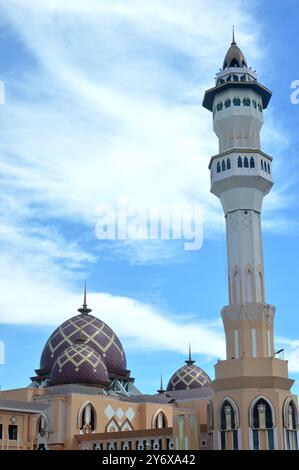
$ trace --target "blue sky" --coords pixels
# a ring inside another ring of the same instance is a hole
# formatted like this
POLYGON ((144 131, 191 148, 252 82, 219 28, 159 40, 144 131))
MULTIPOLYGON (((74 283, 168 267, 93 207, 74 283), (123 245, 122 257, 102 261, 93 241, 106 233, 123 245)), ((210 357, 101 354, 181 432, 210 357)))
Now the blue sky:
POLYGON ((209 157, 217 152, 217 140, 213 133, 211 114, 200 106, 204 90, 212 86, 231 39, 231 24, 235 25, 237 42, 252 67, 257 70, 259 81, 273 91, 262 134, 262 149, 274 157, 274 187, 264 204, 263 231, 267 302, 277 306, 275 336, 277 349, 284 347, 292 378, 299 379, 299 303, 298 296, 299 262, 298 185, 299 105, 290 104, 291 82, 299 77, 297 68, 298 34, 298 6, 296 0, 261 2, 186 0, 112 1, 92 0, 8 0, 0 4, 0 79, 5 83, 6 103, 0 106, 0 160, 1 188, 0 211, 1 288, 0 305, 0 340, 5 341, 6 361, 0 368, 0 384, 3 389, 27 385, 39 360, 44 343, 57 325, 74 314, 82 302, 82 289, 86 278, 93 313, 110 325, 121 339, 137 386, 146 393, 157 390, 161 371, 166 381, 184 361, 190 340, 196 361, 213 377, 214 363, 225 353, 220 311, 227 302, 226 253, 223 215, 218 200, 209 193, 209 157), (115 204, 120 197, 139 205, 177 203, 202 204, 204 209, 204 243, 200 251, 184 251, 181 242, 100 242, 95 235, 95 208, 102 203, 115 204))

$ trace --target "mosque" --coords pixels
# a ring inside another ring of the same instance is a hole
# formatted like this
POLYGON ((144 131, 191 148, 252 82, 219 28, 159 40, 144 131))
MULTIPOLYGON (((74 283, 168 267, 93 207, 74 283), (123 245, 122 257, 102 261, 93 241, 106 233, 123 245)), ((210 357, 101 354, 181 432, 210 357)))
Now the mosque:
POLYGON ((248 64, 233 35, 232 42, 225 57, 222 69, 217 73, 215 86, 204 93, 203 106, 213 114, 213 129, 219 140, 219 153, 210 159, 211 192, 220 199, 225 214, 227 246, 229 303, 221 312, 226 338, 226 359, 217 362, 213 381, 192 359, 191 350, 184 365, 173 373, 165 390, 162 384, 155 395, 146 395, 136 388, 131 372, 127 367, 125 351, 115 332, 88 308, 85 288, 83 305, 78 310, 78 314, 61 324, 48 338, 41 355, 40 364, 28 387, 0 392, 0 449, 121 450, 248 450, 298 450, 298 410, 297 397, 290 392, 294 381, 288 377, 288 364, 274 348, 274 326, 275 306, 266 303, 262 246, 261 213, 263 199, 272 187, 272 158, 260 149, 260 131, 263 124, 263 114, 271 97, 271 92, 258 82, 256 74, 248 64))

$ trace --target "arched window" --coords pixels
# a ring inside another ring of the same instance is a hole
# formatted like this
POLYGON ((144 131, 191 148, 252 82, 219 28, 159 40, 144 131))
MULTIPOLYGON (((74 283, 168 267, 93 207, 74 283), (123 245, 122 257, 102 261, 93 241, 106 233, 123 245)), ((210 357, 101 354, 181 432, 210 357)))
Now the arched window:
POLYGON ((251 157, 250 160, 250 168, 255 168, 255 161, 253 157, 251 157))
POLYGON ((221 168, 219 160, 217 163, 217 173, 220 173, 221 172, 221 168))
POLYGON ((241 101, 239 97, 234 97, 233 102, 234 105, 236 106, 240 106, 241 102, 241 101))
POLYGON ((246 106, 250 106, 251 102, 252 101, 248 98, 243 98, 243 105, 246 106))
POLYGON ((241 156, 239 156, 238 159, 238 167, 241 168, 243 167, 243 164, 241 156))
POLYGON ((269 163, 267 164, 268 172, 270 175, 270 164, 269 163))
POLYGON ((268 400, 262 397, 258 397, 252 404, 250 410, 250 425, 252 433, 253 449, 256 450, 275 450, 274 437, 274 410, 272 406, 268 400))
POLYGON ((227 165, 226 163, 227 169, 227 170, 231 169, 231 162, 229 158, 227 160, 227 165))
POLYGON ((225 107, 227 108, 231 106, 231 100, 229 99, 228 98, 225 102, 225 107))
POLYGON ((48 422, 47 418, 43 415, 41 415, 38 420, 37 425, 37 430, 38 434, 43 438, 48 430, 48 422))
POLYGON ((253 302, 253 275, 251 270, 249 268, 246 274, 246 286, 247 298, 247 302, 253 302))
POLYGON ((262 108, 263 109, 261 105, 262 104, 258 104, 258 109, 261 113, 262 112, 262 108))
POLYGON ((257 302, 264 302, 264 291, 263 276, 261 272, 259 270, 258 279, 258 291, 257 302))
POLYGON ((227 398, 221 405, 220 410, 220 432, 221 450, 238 450, 238 413, 237 408, 235 404, 232 400, 227 398))
POLYGON ((157 411, 153 418, 153 428, 156 429, 166 428, 167 426, 167 420, 165 414, 161 411, 157 411))
POLYGON ((244 168, 248 168, 249 166, 249 164, 247 156, 245 156, 244 161, 244 168))
POLYGON ((241 303, 241 288, 240 281, 241 283, 239 271, 237 269, 234 273, 233 284, 233 297, 234 303, 241 303))
POLYGON ((261 160, 261 168, 264 172, 264 167, 263 160, 261 160))
POLYGON ((94 407, 90 404, 92 403, 88 403, 84 405, 83 406, 79 411, 79 424, 80 432, 84 434, 89 433, 94 431, 96 427, 96 413, 94 407))
POLYGON ((299 430, 298 423, 298 413, 297 408, 294 402, 289 397, 285 402, 283 412, 283 419, 285 435, 285 450, 298 450, 298 428, 299 430))
POLYGON ((246 75, 242 75, 240 81, 241 79, 241 83, 242 82, 246 81, 246 75))
POLYGON ((254 99, 253 101, 253 106, 256 110, 257 106, 257 103, 254 99))
POLYGON ((234 74, 233 75, 233 81, 239 81, 239 79, 238 75, 234 74))
POLYGON ((213 450, 214 448, 214 441, 213 436, 214 428, 214 424, 213 409, 212 402, 209 402, 207 405, 207 422, 208 442, 208 448, 209 450, 213 450))
POLYGON ((218 102, 220 103, 217 103, 217 111, 218 111, 222 110, 223 106, 222 102, 218 102))
POLYGON ((226 169, 226 167, 225 160, 222 160, 222 171, 225 171, 226 169))

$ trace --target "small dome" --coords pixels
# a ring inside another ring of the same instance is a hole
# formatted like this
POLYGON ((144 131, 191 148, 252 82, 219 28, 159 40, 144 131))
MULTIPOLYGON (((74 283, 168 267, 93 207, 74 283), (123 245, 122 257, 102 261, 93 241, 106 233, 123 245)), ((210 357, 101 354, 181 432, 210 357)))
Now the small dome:
POLYGON ((248 67, 247 64, 245 57, 237 45, 235 41, 235 37, 234 30, 233 28, 233 35, 231 45, 225 57, 223 64, 223 70, 227 68, 234 67, 248 67))
POLYGON ((76 383, 80 384, 101 385, 105 386, 109 384, 109 378, 107 369, 100 355, 95 352, 92 348, 83 343, 72 345, 60 354, 53 365, 50 377, 51 385, 76 383))
POLYGON ((89 314, 90 311, 84 303, 83 308, 78 310, 82 313, 71 318, 60 325, 51 335, 45 345, 41 356, 40 367, 45 373, 50 373, 53 365, 60 354, 75 343, 76 339, 80 333, 84 335, 85 339, 85 344, 89 346, 97 353, 101 356, 109 372, 116 373, 126 370, 126 356, 120 341, 112 329, 101 320, 89 314))
POLYGON ((167 391, 185 390, 201 388, 211 383, 210 377, 199 367, 194 364, 195 361, 191 359, 191 349, 189 346, 189 358, 185 362, 187 364, 180 368, 174 373, 169 381, 167 388, 167 391))

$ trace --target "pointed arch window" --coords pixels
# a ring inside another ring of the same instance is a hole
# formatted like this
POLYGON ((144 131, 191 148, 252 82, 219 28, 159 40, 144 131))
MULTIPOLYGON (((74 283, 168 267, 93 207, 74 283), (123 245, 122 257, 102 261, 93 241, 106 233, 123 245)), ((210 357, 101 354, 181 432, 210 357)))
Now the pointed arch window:
POLYGON ((262 397, 254 401, 251 406, 250 413, 250 424, 252 433, 253 441, 253 450, 275 450, 274 437, 274 411, 272 406, 268 400, 262 397))
POLYGON ((234 273, 233 282, 234 303, 239 304, 237 303, 241 303, 241 283, 240 274, 238 270, 237 269, 234 273))
POLYGON ((287 399, 284 405, 283 415, 283 419, 285 435, 285 450, 298 450, 298 428, 299 430, 298 421, 298 411, 296 406, 293 400, 287 399))
POLYGON ((253 302, 253 274, 251 270, 249 268, 246 274, 246 288, 247 298, 247 302, 253 302))
POLYGON ((222 171, 225 171, 226 169, 226 167, 225 160, 222 160, 222 171))
POLYGON ((238 167, 241 168, 243 167, 243 162, 241 156, 239 156, 238 159, 238 167))
POLYGON ((217 111, 221 111, 223 107, 223 103, 222 102, 218 102, 220 103, 217 103, 217 111))
POLYGON ((270 175, 270 164, 269 163, 267 164, 268 172, 270 175))
POLYGON ((250 160, 250 168, 255 168, 255 161, 253 157, 251 157, 250 160))
POLYGON ((231 162, 229 157, 227 160, 227 165, 226 163, 227 167, 227 170, 230 170, 231 168, 231 162))
POLYGON ((84 434, 87 433, 93 432, 96 428, 96 413, 94 407, 90 404, 92 403, 87 403, 79 412, 79 421, 80 433, 84 434))
POLYGON ((225 107, 227 108, 231 106, 231 99, 227 99, 225 102, 225 107))
POLYGON ((160 411, 154 416, 153 421, 153 428, 155 429, 159 429, 166 428, 167 426, 167 420, 165 414, 161 411, 160 411))
POLYGON ((240 106, 241 105, 241 101, 239 97, 235 97, 233 100, 233 104, 236 106, 240 106))
POLYGON ((217 162, 217 173, 220 173, 221 171, 221 169, 220 162, 217 162))
POLYGON ((263 160, 261 160, 261 168, 264 172, 264 167, 263 160))
POLYGON ((237 407, 231 399, 225 399, 220 408, 220 432, 221 450, 238 450, 239 446, 238 439, 238 414, 237 407))
POLYGON ((250 106, 251 102, 250 98, 243 98, 243 105, 246 106, 250 106))
POLYGON ((248 168, 249 166, 249 162, 247 156, 245 156, 244 161, 244 168, 248 168))

